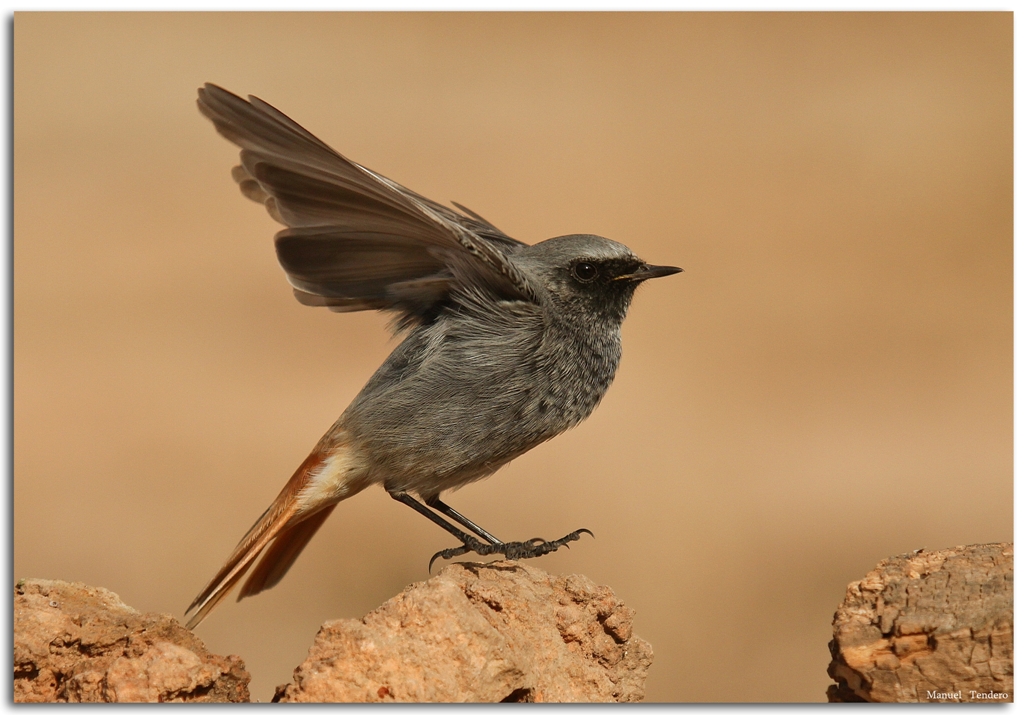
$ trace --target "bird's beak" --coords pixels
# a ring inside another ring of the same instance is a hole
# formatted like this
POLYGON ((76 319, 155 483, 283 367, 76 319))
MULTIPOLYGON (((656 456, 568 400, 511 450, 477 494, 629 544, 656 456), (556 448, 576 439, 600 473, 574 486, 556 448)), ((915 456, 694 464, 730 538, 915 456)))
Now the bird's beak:
POLYGON ((635 272, 615 277, 615 280, 627 280, 639 282, 654 278, 672 275, 683 271, 682 268, 671 266, 657 266, 645 264, 638 268, 635 272))

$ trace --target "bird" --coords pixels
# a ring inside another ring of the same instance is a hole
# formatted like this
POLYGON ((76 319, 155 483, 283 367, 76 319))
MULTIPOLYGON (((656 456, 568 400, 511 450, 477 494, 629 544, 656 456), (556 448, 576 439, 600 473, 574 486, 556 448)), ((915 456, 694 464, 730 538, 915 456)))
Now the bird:
POLYGON ((318 443, 187 610, 191 630, 248 574, 237 600, 271 588, 280 581, 338 503, 375 484, 453 535, 462 545, 437 552, 430 561, 471 553, 521 559, 547 554, 591 532, 581 528, 557 540, 502 541, 442 501, 440 495, 489 476, 515 458, 583 421, 595 409, 613 380, 621 355, 621 326, 637 286, 648 280, 681 272, 681 268, 648 264, 619 242, 588 234, 564 235, 529 245, 513 238, 475 212, 452 201, 455 210, 431 200, 341 155, 279 110, 253 95, 245 99, 209 82, 198 90, 197 106, 218 133, 240 148, 240 164, 231 171, 243 195, 265 206, 271 217, 286 227, 274 236, 276 255, 299 303, 340 312, 375 310, 390 312, 399 344, 318 443))

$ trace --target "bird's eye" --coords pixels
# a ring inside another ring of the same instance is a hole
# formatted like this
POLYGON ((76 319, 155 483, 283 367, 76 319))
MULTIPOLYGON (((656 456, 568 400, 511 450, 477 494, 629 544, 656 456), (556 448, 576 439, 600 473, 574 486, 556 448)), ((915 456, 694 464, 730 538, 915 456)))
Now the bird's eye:
POLYGON ((598 274, 598 269, 593 263, 582 261, 574 264, 571 269, 573 277, 577 280, 585 283, 594 280, 598 274))

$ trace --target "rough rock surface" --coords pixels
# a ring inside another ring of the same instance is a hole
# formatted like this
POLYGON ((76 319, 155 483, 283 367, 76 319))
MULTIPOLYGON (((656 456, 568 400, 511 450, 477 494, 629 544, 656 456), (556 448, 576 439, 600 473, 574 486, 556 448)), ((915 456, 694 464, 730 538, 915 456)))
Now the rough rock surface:
POLYGON ((14 598, 14 702, 249 702, 248 675, 239 657, 210 655, 200 640, 168 614, 141 613, 123 604, 115 593, 78 583, 29 579, 16 584, 14 598))
POLYGON ((492 702, 507 701, 556 702, 641 701, 645 680, 653 656, 650 645, 632 634, 633 612, 608 589, 578 575, 555 577, 536 569, 507 561, 486 564, 463 563, 446 566, 435 578, 414 584, 360 620, 333 620, 322 625, 306 660, 294 671, 293 682, 279 687, 274 701, 337 702, 492 702))
POLYGON ((862 580, 851 584, 833 622, 834 639, 830 644, 833 659, 827 672, 838 684, 828 688, 828 701, 911 702, 957 701, 962 702, 1012 702, 1013 694, 1013 544, 997 543, 911 553, 884 560, 862 580))

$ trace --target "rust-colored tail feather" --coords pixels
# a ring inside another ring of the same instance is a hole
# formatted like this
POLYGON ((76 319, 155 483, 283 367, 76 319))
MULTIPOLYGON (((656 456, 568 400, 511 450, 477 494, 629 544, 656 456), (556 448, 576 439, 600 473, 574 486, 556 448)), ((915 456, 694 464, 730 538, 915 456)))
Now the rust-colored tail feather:
POLYGON ((186 614, 196 609, 186 626, 193 630, 248 571, 262 551, 275 542, 241 592, 240 598, 257 593, 276 584, 296 559, 301 551, 333 509, 333 505, 321 509, 311 508, 307 511, 300 511, 296 496, 308 482, 310 473, 324 462, 329 453, 321 443, 303 462, 275 500, 242 539, 224 565, 186 610, 186 614), (278 558, 285 560, 280 564, 273 561, 278 558))
POLYGON ((297 523, 286 527, 280 531, 240 590, 238 600, 259 593, 276 585, 286 574, 302 551, 334 509, 337 504, 332 504, 297 523))

